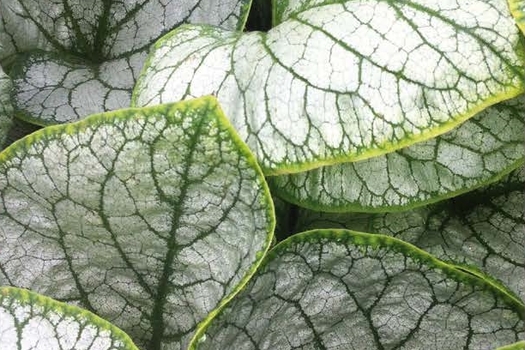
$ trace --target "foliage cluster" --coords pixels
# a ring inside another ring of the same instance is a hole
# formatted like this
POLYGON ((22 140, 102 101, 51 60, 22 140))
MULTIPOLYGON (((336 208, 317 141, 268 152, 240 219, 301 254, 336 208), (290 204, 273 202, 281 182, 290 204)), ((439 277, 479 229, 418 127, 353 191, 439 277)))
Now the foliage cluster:
POLYGON ((521 0, 287 0, 274 2, 245 0, 90 0, 2 0, 0 7, 0 205, 0 347, 11 349, 375 349, 525 349, 525 221, 523 216, 525 173, 525 1, 521 0))

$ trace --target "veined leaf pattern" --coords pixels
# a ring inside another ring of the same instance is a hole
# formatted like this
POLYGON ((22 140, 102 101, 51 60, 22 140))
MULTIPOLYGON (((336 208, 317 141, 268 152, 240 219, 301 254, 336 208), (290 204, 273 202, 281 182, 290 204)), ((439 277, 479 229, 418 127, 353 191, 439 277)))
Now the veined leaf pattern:
POLYGON ((521 37, 505 1, 407 1, 359 0, 322 3, 295 13, 267 33, 238 33, 207 26, 184 25, 159 40, 155 45, 133 92, 132 103, 136 106, 151 105, 212 94, 216 96, 242 137, 256 154, 266 174, 292 173, 345 161, 355 161, 390 152, 413 143, 431 138, 450 130, 490 105, 523 92, 524 55, 521 37))
POLYGON ((525 185, 525 167, 515 171, 500 181, 482 189, 429 206, 398 213, 359 214, 347 213, 320 213, 300 209, 295 230, 299 231, 317 228, 344 228, 361 231, 387 234, 411 243, 441 259, 465 266, 472 266, 501 281, 525 302, 525 279, 516 277, 525 275, 525 220, 523 210, 525 203, 523 192, 525 185))
POLYGON ((254 157, 237 135, 212 96, 193 101, 138 109, 121 110, 92 116, 74 124, 48 127, 13 144, 0 154, 0 284, 26 288, 64 302, 74 303, 113 323, 130 335, 137 345, 151 350, 183 348, 198 325, 242 286, 253 272, 271 242, 274 226, 274 212, 269 191, 254 157))
POLYGON ((235 297, 232 301, 201 335, 198 349, 277 349, 282 350, 303 348, 312 349, 466 349, 494 348, 516 341, 524 335, 522 315, 525 308, 523 304, 509 295, 497 285, 480 277, 463 272, 402 241, 390 237, 343 230, 315 230, 295 235, 273 248, 246 289, 235 297))
POLYGON ((129 107, 132 88, 143 64, 149 47, 162 35, 183 23, 205 23, 233 30, 242 28, 246 20, 249 0, 180 0, 176 1, 144 0, 121 1, 111 0, 60 1, 46 0, 3 0, 0 4, 0 59, 8 64, 14 60, 16 66, 11 74, 14 81, 15 91, 14 104, 19 117, 40 125, 47 125, 77 120, 93 113, 129 107), (25 56, 25 60, 16 55, 21 53, 25 56))
POLYGON ((453 130, 436 138, 384 155, 353 163, 345 163, 316 169, 306 172, 274 177, 269 179, 277 194, 283 198, 300 206, 320 211, 341 212, 355 211, 364 212, 383 212, 407 209, 424 205, 464 193, 498 180, 506 174, 522 165, 525 158, 525 135, 523 131, 525 127, 525 94, 520 97, 500 103, 486 109, 453 130))
POLYGON ((115 326, 91 313, 74 306, 59 302, 26 290, 10 287, 0 287, 0 343, 3 349, 16 350, 56 350, 138 350, 128 336, 115 326))

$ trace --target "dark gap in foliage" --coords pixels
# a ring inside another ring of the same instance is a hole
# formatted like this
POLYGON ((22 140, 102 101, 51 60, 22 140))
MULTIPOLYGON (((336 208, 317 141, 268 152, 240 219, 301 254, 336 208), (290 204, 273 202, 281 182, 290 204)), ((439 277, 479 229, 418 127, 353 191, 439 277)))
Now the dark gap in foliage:
POLYGON ((277 226, 275 232, 275 239, 280 242, 291 236, 297 232, 297 224, 299 216, 300 207, 296 205, 289 203, 285 203, 285 208, 281 211, 277 217, 277 226))
POLYGON ((519 182, 507 181, 504 186, 497 186, 493 185, 487 188, 482 188, 482 191, 475 191, 466 193, 456 197, 454 197, 445 202, 446 208, 451 215, 462 218, 466 216, 476 209, 478 206, 483 205, 490 206, 491 200, 497 197, 507 195, 512 192, 517 191, 523 191, 523 184, 519 182))
POLYGON ((14 142, 42 128, 41 126, 35 125, 21 120, 14 117, 13 123, 10 129, 6 138, 4 148, 8 146, 14 142))
POLYGON ((246 23, 245 30, 248 31, 261 31, 265 32, 272 28, 272 9, 271 0, 253 0, 249 15, 246 23))

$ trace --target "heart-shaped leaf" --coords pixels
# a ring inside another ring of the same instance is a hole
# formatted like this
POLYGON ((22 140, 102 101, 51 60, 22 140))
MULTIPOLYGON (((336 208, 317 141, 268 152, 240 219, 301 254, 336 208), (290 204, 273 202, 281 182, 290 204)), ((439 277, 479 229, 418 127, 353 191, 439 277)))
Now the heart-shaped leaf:
POLYGON ((250 0, 181 0, 175 1, 145 0, 119 1, 115 0, 65 1, 43 0, 3 0, 0 4, 0 59, 7 64, 16 61, 11 74, 15 87, 15 108, 19 117, 40 125, 54 124, 78 119, 90 114, 129 106, 132 88, 144 61, 149 47, 162 35, 183 23, 205 23, 233 30, 243 28, 249 7, 250 0), (24 60, 14 55, 26 52, 24 60))
POLYGON ((9 287, 0 287, 0 342, 2 349, 19 350, 31 349, 36 350, 49 350, 53 349, 68 350, 138 350, 128 336, 118 328, 87 311, 22 289, 9 287))
POLYGON ((485 188, 434 205, 398 213, 370 214, 318 213, 307 210, 299 210, 296 231, 320 228, 345 228, 354 230, 387 234, 411 243, 441 259, 468 266, 473 266, 498 279, 525 301, 525 279, 516 277, 525 275, 525 221, 523 215, 525 200, 522 193, 525 186, 525 168, 521 168, 497 183, 485 188))
POLYGON ((525 306, 497 283, 465 272, 455 266, 447 264, 411 245, 391 237, 343 230, 315 230, 293 236, 272 249, 256 274, 243 292, 237 295, 199 338, 199 349, 280 349, 489 349, 514 342, 523 336, 523 314, 525 306))
POLYGON ((237 33, 207 26, 184 25, 159 40, 154 46, 133 93, 132 104, 136 106, 150 105, 210 94, 217 96, 236 129, 258 157, 268 175, 302 171, 343 161, 354 161, 389 152, 448 131, 490 105, 523 92, 524 61, 523 42, 505 0, 454 1, 445 3, 432 1, 341 0, 317 3, 294 13, 267 33, 237 33))
POLYGON ((517 98, 497 104, 483 111, 457 128, 436 138, 381 156, 354 163, 345 163, 316 169, 306 172, 271 178, 270 182, 279 196, 300 206, 322 211, 389 211, 419 206, 463 193, 497 180, 523 164, 525 157, 524 143, 525 139, 524 128, 525 94, 517 98))
POLYGON ((226 302, 251 276, 271 242, 274 225, 273 204, 262 173, 249 149, 238 137, 212 97, 177 104, 116 111, 93 116, 77 123, 45 128, 8 147, 0 157, 0 283, 27 288, 61 301, 72 302, 115 324, 131 336, 137 345, 151 350, 184 347, 199 322, 205 320, 215 308, 226 302))

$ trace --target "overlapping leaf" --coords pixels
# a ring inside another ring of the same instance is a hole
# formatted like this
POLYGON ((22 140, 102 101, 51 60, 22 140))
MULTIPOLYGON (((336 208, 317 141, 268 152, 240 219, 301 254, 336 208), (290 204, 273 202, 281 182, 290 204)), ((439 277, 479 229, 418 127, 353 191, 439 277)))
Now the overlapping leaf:
POLYGON ((267 174, 295 172, 344 161, 363 159, 392 151, 415 142, 426 140, 451 129, 491 104, 515 96, 523 91, 524 55, 519 32, 504 0, 439 2, 427 0, 417 2, 403 1, 361 0, 357 1, 331 1, 295 13, 267 33, 236 33, 206 26, 183 25, 157 42, 134 89, 132 103, 142 106, 212 94, 216 95, 241 136, 255 152, 267 174))
POLYGON ((18 350, 30 349, 39 350, 59 349, 64 350, 138 350, 127 335, 119 329, 89 312, 22 289, 7 287, 0 287, 0 343, 3 349, 18 350))
POLYGON ((503 180, 488 187, 435 205, 398 213, 372 214, 343 214, 317 213, 305 210, 298 214, 297 230, 339 227, 369 232, 377 232, 393 236, 416 245, 443 260, 451 261, 459 264, 473 266, 491 276, 500 280, 523 300, 525 300, 525 279, 517 277, 525 275, 525 222, 523 210, 525 204, 523 194, 525 186, 525 167, 512 173, 503 180))
POLYGON ((271 242, 274 223, 273 208, 267 185, 254 157, 238 137, 212 97, 178 104, 117 111, 94 116, 74 124, 46 128, 10 146, 0 156, 0 283, 28 288, 61 301, 73 302, 113 323, 130 335, 139 346, 152 350, 184 347, 197 325, 240 287, 253 272, 271 242))
POLYGON ((17 116, 22 119, 40 125, 45 125, 69 122, 81 119, 87 115, 112 110, 129 107, 131 92, 136 78, 145 58, 145 52, 139 52, 131 56, 113 60, 94 65, 83 59, 65 54, 33 51, 30 55, 19 57, 13 66, 11 72, 15 85, 15 104, 17 116))
POLYGON ((306 172, 272 178, 271 182, 279 196, 300 206, 323 211, 389 211, 399 208, 405 209, 433 202, 465 192, 497 180, 523 163, 525 156, 524 112, 525 108, 525 95, 490 107, 455 129, 434 139, 385 155, 353 163, 346 163, 316 169, 306 172))
POLYGON ((167 1, 153 0, 111 1, 93 0, 86 1, 18 0, 3 0, 0 4, 0 59, 8 63, 15 60, 16 66, 12 76, 14 80, 16 93, 15 106, 20 117, 42 125, 52 124, 79 119, 89 114, 129 106, 131 90, 145 59, 149 46, 165 33, 183 23, 204 23, 221 26, 228 29, 239 29, 244 26, 250 1, 246 0, 208 1, 199 0, 167 1), (16 54, 30 52, 29 56, 22 60, 16 54))
POLYGON ((464 272, 435 258, 411 245, 390 237, 342 230, 316 230, 297 235, 281 243, 272 250, 245 291, 236 296, 199 339, 198 349, 280 349, 460 349, 494 348, 514 342, 523 337, 523 304, 505 292, 498 284, 464 272))
POLYGON ((9 130, 12 124, 13 113, 13 109, 11 101, 11 94, 12 84, 10 79, 4 72, 0 66, 0 150, 2 149, 6 141, 6 137, 9 130))

